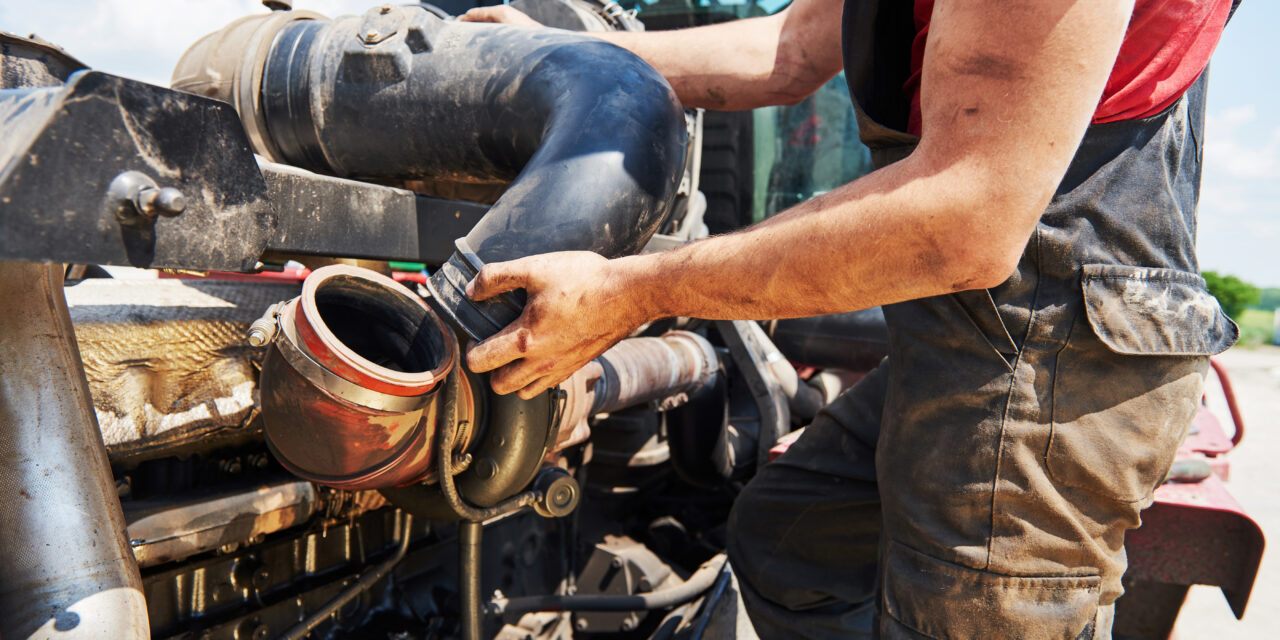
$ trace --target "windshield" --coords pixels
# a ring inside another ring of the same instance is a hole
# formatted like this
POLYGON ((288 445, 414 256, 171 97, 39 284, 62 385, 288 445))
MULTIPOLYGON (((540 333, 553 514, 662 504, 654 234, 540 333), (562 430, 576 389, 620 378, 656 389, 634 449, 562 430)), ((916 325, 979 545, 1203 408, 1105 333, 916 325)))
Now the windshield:
MULTIPOLYGON (((734 174, 740 180, 750 181, 740 186, 746 198, 734 199, 738 207, 750 210, 735 212, 739 224, 757 221, 849 182, 872 170, 869 152, 859 140, 857 126, 845 79, 843 71, 798 105, 755 109, 750 115, 750 125, 741 129, 750 139, 733 146, 738 154, 751 153, 749 180, 742 170, 734 174)), ((788 5, 787 0, 625 0, 619 3, 623 8, 634 9, 649 30, 663 30, 717 23, 774 13, 788 5)), ((707 158, 704 147, 704 171, 707 158)))

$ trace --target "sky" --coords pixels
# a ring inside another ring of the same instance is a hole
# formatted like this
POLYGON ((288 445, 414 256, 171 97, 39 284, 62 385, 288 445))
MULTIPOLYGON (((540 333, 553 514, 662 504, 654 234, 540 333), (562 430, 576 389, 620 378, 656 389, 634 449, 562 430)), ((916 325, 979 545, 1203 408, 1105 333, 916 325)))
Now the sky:
MULTIPOLYGON (((1200 209, 1199 250, 1202 268, 1233 274, 1260 286, 1280 287, 1280 83, 1275 82, 1280 64, 1274 26, 1280 23, 1280 3, 1273 0, 1245 0, 1228 28, 1212 62, 1206 129, 1205 158, 1200 209)), ((24 35, 34 33, 61 46, 87 64, 100 70, 165 85, 179 56, 193 41, 244 14, 266 11, 257 0, 0 0, 0 29, 24 35)), ((362 12, 378 0, 295 0, 294 8, 314 10, 329 16, 362 12)))

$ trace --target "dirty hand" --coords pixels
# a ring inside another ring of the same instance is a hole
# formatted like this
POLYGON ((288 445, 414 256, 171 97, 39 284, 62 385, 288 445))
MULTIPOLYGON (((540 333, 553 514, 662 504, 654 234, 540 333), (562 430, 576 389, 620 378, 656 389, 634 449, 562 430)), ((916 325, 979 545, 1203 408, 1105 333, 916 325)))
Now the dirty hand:
POLYGON ((511 25, 532 26, 541 26, 541 24, 519 10, 506 5, 498 5, 494 6, 478 7, 469 10, 457 19, 461 22, 477 22, 498 23, 511 25))
POLYGON ((492 371, 491 386, 499 395, 518 391, 521 398, 529 399, 560 383, 648 319, 608 260, 594 253, 580 251, 547 254, 484 266, 467 288, 467 297, 479 301, 516 289, 524 289, 528 297, 522 315, 503 330, 469 349, 466 360, 474 372, 492 371))

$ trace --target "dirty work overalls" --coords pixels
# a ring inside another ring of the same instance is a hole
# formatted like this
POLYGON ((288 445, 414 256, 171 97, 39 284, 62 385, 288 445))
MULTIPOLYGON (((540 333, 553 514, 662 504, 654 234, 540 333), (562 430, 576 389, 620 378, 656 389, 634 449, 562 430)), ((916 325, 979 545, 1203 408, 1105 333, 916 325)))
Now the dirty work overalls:
MULTIPOLYGON (((1026 249, 1016 272, 1001 286, 886 306, 891 354, 875 371, 825 409, 787 453, 759 473, 738 498, 731 519, 730 556, 754 625, 762 638, 869 638, 875 614, 881 638, 998 639, 1029 638, 1110 638, 1112 603, 1122 592, 1125 531, 1137 526, 1192 419, 1209 357, 1234 343, 1238 331, 1203 287, 1194 250, 1205 84, 1204 76, 1167 112, 1144 120, 1092 125, 1026 249)), ((876 123, 906 121, 900 89, 912 30, 911 3, 846 2, 846 67, 864 135, 881 163, 904 156, 913 139, 876 123), (903 61, 896 70, 880 60, 903 61)))

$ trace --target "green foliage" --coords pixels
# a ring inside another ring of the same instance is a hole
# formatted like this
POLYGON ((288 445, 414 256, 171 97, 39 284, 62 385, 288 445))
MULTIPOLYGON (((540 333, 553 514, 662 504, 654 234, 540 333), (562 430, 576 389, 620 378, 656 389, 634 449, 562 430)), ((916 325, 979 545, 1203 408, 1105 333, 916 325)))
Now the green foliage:
POLYGON ((1238 321, 1240 328, 1240 337, 1239 344, 1246 346, 1252 346, 1263 345, 1272 343, 1274 328, 1274 311, 1264 311, 1256 309, 1244 309, 1238 321))
POLYGON ((1245 282, 1232 275, 1222 275, 1212 271, 1204 271, 1201 275, 1205 278, 1209 292, 1217 298, 1225 313, 1233 319, 1238 319, 1245 308, 1260 301, 1261 291, 1255 286, 1245 282))
POLYGON ((1253 305, 1249 305, 1249 308, 1270 311, 1280 308, 1280 288, 1266 288, 1262 289, 1259 301, 1253 305))

